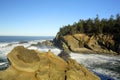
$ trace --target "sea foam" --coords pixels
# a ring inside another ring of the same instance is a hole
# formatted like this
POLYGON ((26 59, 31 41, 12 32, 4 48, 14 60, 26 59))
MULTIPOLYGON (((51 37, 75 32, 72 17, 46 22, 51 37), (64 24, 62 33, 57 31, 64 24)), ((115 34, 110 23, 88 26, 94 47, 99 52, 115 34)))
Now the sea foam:
POLYGON ((107 80, 108 79, 111 80, 120 80, 120 68, 119 70, 120 66, 120 63, 119 65, 120 61, 120 56, 111 56, 105 55, 91 54, 82 54, 72 53, 70 54, 72 59, 74 59, 78 62, 82 64, 88 68, 90 70, 94 72, 100 76, 104 78, 102 80, 107 80), (106 76, 108 78, 106 79, 106 76))
MULTIPOLYGON (((108 80, 106 79, 113 80, 120 80, 120 69, 119 71, 120 65, 120 56, 110 56, 106 55, 90 54, 70 53, 71 58, 74 59, 81 64, 82 64, 88 68, 88 69, 92 71, 96 74, 101 77, 102 80, 108 80)), ((39 42, 46 41, 44 40, 33 40, 35 41, 30 41, 23 43, 17 42, 1 43, 0 44, 0 59, 6 59, 6 60, 0 62, 0 69, 2 69, 8 65, 7 58, 6 55, 7 57, 7 55, 14 47, 19 46, 23 46, 29 49, 40 50, 38 51, 47 52, 48 50, 52 50, 50 51, 52 52, 56 55, 58 55, 61 51, 61 50, 55 47, 49 47, 45 46, 47 47, 43 46, 45 47, 35 46, 30 46, 33 44, 37 44, 39 42)))

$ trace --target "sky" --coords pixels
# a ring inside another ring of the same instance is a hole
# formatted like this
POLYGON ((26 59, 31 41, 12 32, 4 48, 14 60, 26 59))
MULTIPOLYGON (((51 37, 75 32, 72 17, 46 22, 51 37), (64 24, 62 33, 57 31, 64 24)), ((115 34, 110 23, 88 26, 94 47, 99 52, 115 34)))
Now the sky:
POLYGON ((0 0, 0 36, 55 36, 61 27, 70 24, 74 24, 72 23, 77 22, 81 19, 95 18, 98 13, 100 19, 101 18, 108 18, 112 15, 120 14, 120 0, 0 0))

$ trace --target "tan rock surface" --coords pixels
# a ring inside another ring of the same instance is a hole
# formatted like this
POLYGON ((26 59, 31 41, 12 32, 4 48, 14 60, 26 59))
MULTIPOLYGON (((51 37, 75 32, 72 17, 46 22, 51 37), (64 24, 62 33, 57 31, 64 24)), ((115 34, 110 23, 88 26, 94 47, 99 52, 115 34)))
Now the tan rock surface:
POLYGON ((9 59, 13 67, 19 70, 23 71, 32 72, 36 71, 39 67, 39 63, 40 59, 37 53, 33 50, 29 50, 23 47, 20 46, 15 48, 8 54, 8 59, 9 59))
POLYGON ((73 36, 67 35, 68 36, 64 36, 63 38, 65 42, 69 47, 72 51, 76 52, 77 50, 75 49, 79 48, 79 44, 78 40, 76 40, 73 36))
POLYGON ((115 52, 119 52, 119 45, 115 43, 117 42, 114 41, 114 37, 111 35, 105 35, 103 34, 95 35, 79 34, 75 34, 73 35, 67 35, 58 37, 58 35, 54 40, 55 43, 54 44, 58 47, 64 50, 68 50, 74 52, 80 53, 84 53, 85 52, 85 54, 87 50, 88 52, 86 53, 96 53, 105 54, 103 53, 108 54, 112 54, 114 55, 119 54, 115 52), (85 51, 83 51, 84 49, 85 51))
POLYGON ((27 49, 21 46, 19 46, 15 48, 8 54, 8 59, 10 60, 11 64, 9 68, 5 70, 0 72, 0 80, 100 80, 99 78, 82 65, 71 59, 68 59, 66 63, 62 58, 61 58, 55 55, 49 51, 44 53, 38 51, 30 50, 27 49))

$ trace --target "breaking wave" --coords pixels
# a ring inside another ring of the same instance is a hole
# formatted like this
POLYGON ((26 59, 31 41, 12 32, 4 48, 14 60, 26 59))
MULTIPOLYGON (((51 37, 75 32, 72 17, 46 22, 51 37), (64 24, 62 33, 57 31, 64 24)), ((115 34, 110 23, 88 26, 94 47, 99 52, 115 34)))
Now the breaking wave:
MULTIPOLYGON (((90 54, 85 54, 71 53, 70 55, 72 59, 74 59, 78 62, 82 64, 88 68, 90 70, 96 74, 103 80, 120 80, 120 56, 110 56, 106 55, 90 54)), ((8 60, 7 62, 7 57, 6 57, 9 52, 16 46, 23 46, 29 49, 39 50, 40 51, 45 52, 49 50, 51 50, 51 52, 52 52, 56 55, 58 55, 61 51, 61 50, 55 47, 41 46, 43 47, 39 46, 32 46, 32 44, 38 44, 36 43, 41 42, 45 40, 32 40, 34 41, 17 42, 8 42, 0 43, 0 70, 2 70, 6 69, 9 65, 8 60)))
POLYGON ((106 55, 92 54, 79 54, 75 53, 77 54, 74 53, 69 54, 72 56, 70 57, 76 60, 76 61, 82 64, 88 68, 88 69, 92 71, 96 74, 101 77, 102 80, 120 80, 120 56, 110 56, 106 55))

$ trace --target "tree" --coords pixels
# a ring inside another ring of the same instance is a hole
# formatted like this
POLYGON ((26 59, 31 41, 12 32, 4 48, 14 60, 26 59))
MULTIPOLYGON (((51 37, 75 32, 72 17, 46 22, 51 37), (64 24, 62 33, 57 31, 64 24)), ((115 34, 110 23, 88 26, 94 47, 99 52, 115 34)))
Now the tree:
POLYGON ((80 20, 77 22, 76 22, 72 25, 62 26, 64 27, 60 28, 59 34, 63 36, 66 35, 71 34, 72 35, 77 33, 81 33, 92 34, 90 33, 95 34, 111 34, 115 35, 120 36, 120 15, 118 14, 117 14, 115 19, 113 15, 111 15, 109 19, 104 19, 104 18, 100 20, 98 15, 96 15, 96 18, 92 19, 88 18, 90 19, 84 20, 80 20))
POLYGON ((84 21, 82 20, 80 20, 77 25, 78 34, 79 33, 84 33, 84 27, 83 29, 84 25, 84 21))
POLYGON ((93 33, 91 32, 93 24, 93 23, 92 19, 88 18, 90 19, 86 20, 86 25, 84 26, 85 28, 86 33, 93 33))

